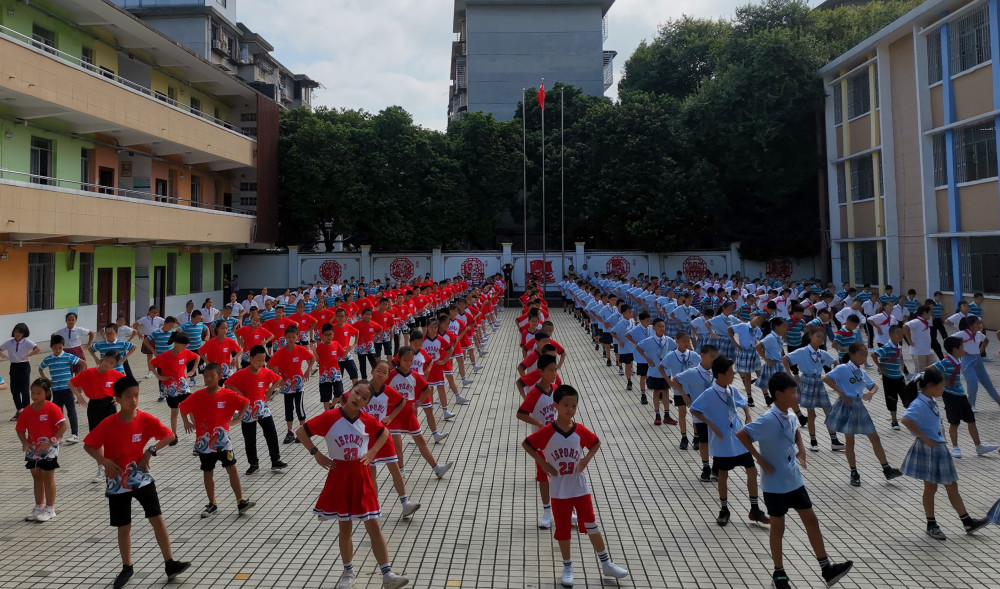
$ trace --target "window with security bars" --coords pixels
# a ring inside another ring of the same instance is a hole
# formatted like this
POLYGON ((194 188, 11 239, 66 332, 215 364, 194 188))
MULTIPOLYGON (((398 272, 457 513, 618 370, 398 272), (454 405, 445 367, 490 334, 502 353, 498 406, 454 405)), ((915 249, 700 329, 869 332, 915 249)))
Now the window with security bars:
POLYGON ((959 238, 959 270, 962 284, 965 294, 980 292, 989 295, 1000 295, 1000 236, 990 236, 986 237, 973 237, 959 238))
POLYGON ((80 252, 79 257, 79 305, 90 305, 94 304, 94 258, 95 254, 92 252, 80 252))
POLYGON ((848 118, 849 120, 867 113, 871 110, 870 93, 870 81, 867 69, 853 76, 848 79, 848 118))
POLYGON ((955 21, 950 26, 950 74, 955 75, 987 61, 991 59, 990 36, 987 7, 984 3, 982 7, 955 21))
POLYGON ((943 132, 932 137, 933 151, 933 159, 934 181, 935 187, 944 187, 947 183, 946 135, 943 132))
POLYGON ((836 82, 833 86, 833 101, 835 125, 840 125, 843 123, 842 90, 840 82, 836 82))
POLYGON ((203 286, 203 262, 201 253, 192 253, 190 256, 190 292, 195 293, 202 292, 203 286))
MULTIPOLYGON (((855 284, 882 284, 883 282, 879 274, 879 266, 877 241, 854 242, 855 284)), ((883 268, 885 261, 883 257, 883 268)))
POLYGON ((860 201, 874 198, 874 170, 872 158, 869 154, 862 157, 851 160, 851 185, 852 201, 860 201))
POLYGON ((851 283, 849 259, 850 254, 849 249, 849 245, 846 243, 841 243, 840 246, 841 273, 840 278, 840 283, 851 283))
POLYGON ((167 296, 172 296, 176 295, 177 275, 177 253, 167 253, 167 265, 166 292, 167 296))
POLYGON ((942 291, 950 291, 953 287, 953 263, 951 253, 951 242, 950 238, 937 238, 938 248, 938 270, 940 282, 940 287, 942 291))
POLYGON ((837 176, 837 182, 838 204, 842 204, 846 203, 846 168, 845 163, 841 162, 836 166, 837 176))
POLYGON ((995 126, 992 118, 978 123, 957 129, 954 134, 955 140, 955 166, 956 182, 960 183, 992 178, 998 176, 997 165, 997 152, 995 130, 995 126))
POLYGON ((940 30, 935 30, 927 36, 927 51, 928 83, 933 84, 942 81, 942 64, 941 35, 940 30))
POLYGON ((55 253, 28 253, 28 294, 27 311, 50 310, 54 308, 54 291, 55 253))

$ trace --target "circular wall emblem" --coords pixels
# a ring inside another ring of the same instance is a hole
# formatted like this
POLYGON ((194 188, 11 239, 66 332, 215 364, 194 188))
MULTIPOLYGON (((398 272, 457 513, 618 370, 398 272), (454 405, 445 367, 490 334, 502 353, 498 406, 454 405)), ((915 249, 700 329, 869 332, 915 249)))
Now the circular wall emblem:
POLYGON ((628 276, 630 272, 630 263, 624 256, 613 256, 608 261, 606 267, 607 273, 624 277, 628 276))
POLYGON ((320 275, 325 282, 330 283, 339 282, 342 274, 342 266, 335 260, 325 260, 320 266, 319 271, 320 275))
POLYGON ((393 259, 390 265, 390 276, 398 282, 403 283, 407 282, 413 277, 414 269, 414 264, 407 258, 400 258, 402 257, 393 259))
POLYGON ((699 279, 704 277, 708 271, 708 264, 701 256, 689 256, 682 264, 682 272, 689 278, 699 279))
POLYGON ((773 276, 791 276, 793 267, 791 260, 786 258, 774 259, 768 261, 766 265, 766 274, 773 276))
POLYGON ((469 280, 474 283, 482 282, 485 276, 485 263, 478 258, 468 258, 461 264, 460 271, 462 275, 468 277, 469 280))

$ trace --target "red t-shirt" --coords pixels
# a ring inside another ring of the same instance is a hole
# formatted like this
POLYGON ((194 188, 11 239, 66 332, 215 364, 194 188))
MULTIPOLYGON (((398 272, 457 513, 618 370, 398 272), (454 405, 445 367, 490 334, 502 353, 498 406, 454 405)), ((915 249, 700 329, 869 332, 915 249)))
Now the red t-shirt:
POLYGON ((256 345, 262 345, 266 339, 272 335, 270 331, 261 326, 254 328, 248 325, 237 329, 235 333, 243 342, 243 351, 248 352, 256 345))
POLYGON ((373 311, 372 317, 372 321, 382 326, 384 330, 390 330, 396 323, 396 319, 391 308, 388 312, 377 311, 379 310, 373 311))
POLYGON ((151 439, 164 440, 174 433, 155 417, 142 411, 137 411, 135 417, 127 422, 122 421, 119 414, 106 418, 84 438, 84 444, 94 448, 103 448, 104 457, 116 463, 122 470, 122 474, 117 479, 108 479, 106 493, 110 495, 126 493, 154 482, 149 473, 138 468, 137 464, 144 454, 147 442, 151 439))
POLYGON ((316 320, 316 325, 319 330, 326 324, 334 324, 335 316, 335 312, 328 308, 322 309, 315 309, 310 313, 316 320))
POLYGON ((114 398, 114 383, 125 375, 119 371, 111 370, 102 374, 96 367, 85 369, 85 370, 73 377, 69 382, 74 386, 82 389, 85 395, 89 399, 114 398))
POLYGON ((276 340, 284 337, 286 328, 293 325, 297 325, 295 321, 286 316, 280 320, 276 318, 267 321, 262 324, 262 327, 268 330, 272 334, 276 340))
POLYGON ((160 375, 172 377, 170 381, 160 381, 165 386, 167 386, 182 382, 186 384, 186 366, 188 362, 199 360, 198 354, 189 350, 185 349, 176 354, 172 351, 168 351, 161 354, 152 359, 151 363, 153 367, 159 369, 160 375))
POLYGON ((226 380, 226 385, 248 399, 250 403, 250 408, 242 421, 249 423, 270 415, 266 399, 266 393, 273 383, 282 381, 280 375, 264 366, 255 374, 248 367, 239 370, 226 380))
POLYGON ((343 347, 338 342, 334 341, 329 344, 321 343, 317 344, 315 353, 316 355, 321 379, 320 382, 334 382, 333 373, 335 371, 339 372, 339 359, 346 355, 343 347))
POLYGON ((317 319, 312 315, 304 313, 300 314, 296 313, 289 317, 298 325, 301 334, 307 334, 317 322, 317 319))
POLYGON ((199 389, 178 405, 182 414, 193 415, 197 438, 194 451, 204 454, 232 450, 228 434, 230 422, 249 400, 235 392, 222 387, 215 393, 210 393, 205 389, 199 389))
POLYGON ((35 450, 41 443, 55 439, 59 426, 65 419, 59 407, 50 401, 46 401, 42 408, 37 410, 30 405, 21 411, 15 426, 16 432, 26 432, 28 442, 30 447, 25 456, 26 460, 37 460, 52 459, 58 456, 58 441, 50 448, 41 452, 35 450))
POLYGON ((279 348, 271 357, 268 362, 268 366, 278 372, 289 387, 293 387, 292 390, 300 390, 303 383, 303 363, 313 358, 313 354, 307 347, 296 345, 290 353, 286 347, 279 348))
POLYGON ((334 332, 333 341, 341 345, 342 349, 349 350, 350 348, 350 340, 355 337, 358 337, 358 330, 349 324, 346 323, 342 326, 334 325, 334 332))
MULTIPOLYGON (((536 369, 526 373, 526 374, 518 379, 518 382, 524 387, 527 393, 528 387, 532 387, 539 382, 542 372, 536 369)), ((561 378, 557 373, 553 386, 553 390, 562 384, 561 378)))
POLYGON ((233 355, 240 351, 240 347, 238 343, 231 338, 227 337, 221 342, 214 337, 203 344, 200 350, 209 363, 217 363, 223 366, 224 377, 228 375, 228 371, 225 367, 230 366, 233 360, 233 355))
POLYGON ((357 345, 367 344, 373 341, 376 335, 382 332, 384 328, 381 324, 374 321, 366 322, 362 321, 358 321, 353 324, 358 333, 357 345))

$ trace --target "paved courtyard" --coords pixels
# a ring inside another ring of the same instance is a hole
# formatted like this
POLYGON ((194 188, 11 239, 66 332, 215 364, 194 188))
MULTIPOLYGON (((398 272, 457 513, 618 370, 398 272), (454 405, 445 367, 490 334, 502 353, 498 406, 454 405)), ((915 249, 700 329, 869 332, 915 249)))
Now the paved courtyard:
MULTIPOLYGON (((519 399, 513 384, 520 356, 509 311, 491 341, 484 369, 466 391, 474 403, 455 409, 459 417, 442 425, 451 437, 432 448, 439 461, 456 462, 444 480, 438 481, 411 445, 405 446, 409 495, 423 506, 410 521, 400 520, 400 508, 386 470, 379 473, 383 526, 395 570, 409 577, 414 588, 557 588, 561 562, 552 533, 535 528, 542 511, 533 480, 534 468, 520 446, 528 427, 514 418, 519 399)), ((718 505, 715 489, 696 480, 701 466, 697 452, 677 450, 678 427, 652 425, 652 407, 639 405, 615 370, 596 363, 599 356, 574 320, 556 310, 556 337, 570 352, 561 377, 583 392, 578 420, 596 432, 604 444, 588 470, 599 519, 613 559, 631 572, 621 587, 769 587, 771 567, 767 532, 745 520, 748 502, 742 474, 733 474, 729 490, 734 522, 722 529, 715 522, 718 505)), ((244 494, 258 505, 241 519, 222 471, 216 473, 220 513, 210 520, 198 517, 206 501, 197 460, 190 453, 193 435, 181 433, 181 444, 164 450, 151 462, 176 559, 191 560, 194 566, 176 582, 186 587, 334 587, 341 572, 336 525, 319 521, 310 513, 326 474, 299 445, 282 446, 289 468, 280 474, 264 470, 243 479, 244 494)), ((937 517, 949 539, 943 543, 925 536, 920 482, 904 478, 886 483, 866 441, 858 440, 862 488, 849 487, 845 456, 831 453, 821 439, 822 452, 808 453, 809 469, 803 474, 818 513, 831 558, 855 560, 855 568, 839 587, 997 587, 1000 529, 991 526, 972 537, 965 535, 942 490, 937 501, 937 517)), ((115 533, 109 526, 103 486, 89 483, 96 467, 80 444, 61 448, 56 519, 42 524, 21 521, 31 508, 31 484, 15 434, 10 395, 0 392, 4 433, 0 440, 0 587, 109 587, 120 566, 115 533)), ((1000 455, 959 459, 960 487, 970 513, 980 517, 1000 495, 1000 455)), ((136 504, 133 529, 134 587, 163 587, 162 562, 153 535, 136 504)), ((786 537, 785 567, 797 588, 823 586, 801 524, 790 517, 786 537)), ((892 432, 881 394, 869 406, 892 464, 898 467, 912 439, 908 432, 892 432)), ((577 587, 617 586, 614 580, 603 581, 589 541, 580 535, 573 542, 577 587)), ((355 527, 357 587, 380 587, 381 579, 362 527, 355 527)), ((1000 441, 1000 409, 981 391, 978 416, 984 441, 1000 441)), ((155 380, 144 380, 140 408, 169 423, 169 408, 156 401, 155 380)), ((306 409, 310 417, 320 410, 316 379, 307 382, 306 409)), ((234 443, 241 473, 246 467, 240 429, 234 428, 234 443)), ((995 382, 1000 382, 1000 361, 987 365, 995 382)), ((963 427, 960 437, 968 457, 973 448, 963 427)), ((87 430, 81 413, 81 435, 87 430)))

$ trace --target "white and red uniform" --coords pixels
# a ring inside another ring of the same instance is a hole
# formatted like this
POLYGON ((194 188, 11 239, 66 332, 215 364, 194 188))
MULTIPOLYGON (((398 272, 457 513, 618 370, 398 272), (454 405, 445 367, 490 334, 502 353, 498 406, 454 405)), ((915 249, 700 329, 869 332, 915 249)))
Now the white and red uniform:
POLYGON ((412 369, 408 374, 404 374, 397 369, 392 371, 387 379, 388 387, 397 391, 405 401, 407 405, 391 423, 390 434, 395 435, 407 434, 413 436, 421 434, 421 427, 417 419, 416 412, 417 399, 428 387, 426 380, 412 369))
POLYGON ((557 476, 548 478, 555 529, 554 538, 558 541, 571 539, 572 519, 574 509, 577 514, 580 533, 599 533, 597 524, 586 476, 577 470, 577 465, 586 455, 588 450, 599 442, 597 436, 585 427, 576 423, 567 431, 560 430, 555 423, 551 423, 527 437, 528 444, 559 472, 557 476))
POLYGON ((443 386, 445 382, 444 373, 444 365, 435 364, 441 359, 442 354, 447 351, 448 344, 448 340, 439 336, 432 338, 428 336, 423 341, 422 348, 429 357, 429 362, 425 365, 424 369, 427 381, 430 386, 443 386))
MULTIPOLYGON (((548 425, 554 421, 556 414, 556 409, 553 401, 552 394, 554 387, 550 387, 548 391, 543 390, 537 384, 525 389, 525 397, 518 409, 518 413, 529 415, 545 425, 548 425)), ((541 466, 536 464, 536 481, 543 482, 547 480, 547 476, 541 466)), ((541 429, 533 426, 537 432, 541 429)))
POLYGON ((353 421, 344 414, 339 407, 325 412, 305 422, 306 434, 324 437, 327 443, 329 457, 336 462, 330 470, 313 512, 321 520, 362 521, 380 518, 380 506, 372 481, 369 468, 360 462, 360 458, 367 453, 373 440, 377 439, 385 429, 384 425, 370 414, 362 411, 353 421))
MULTIPOLYGON (((363 410, 384 424, 386 417, 396 410, 398 406, 405 403, 404 397, 391 386, 383 385, 381 391, 374 392, 368 403, 363 410)), ((379 451, 373 460, 371 464, 385 464, 399 461, 391 436, 379 451)), ((405 406, 399 413, 407 412, 405 406)))

